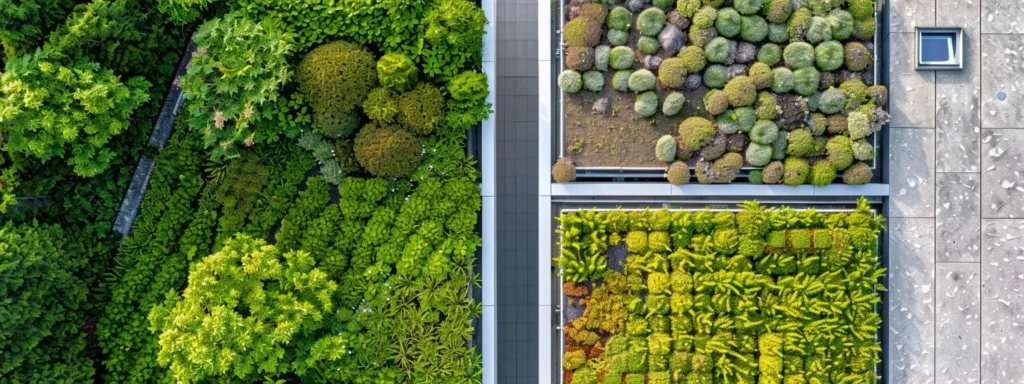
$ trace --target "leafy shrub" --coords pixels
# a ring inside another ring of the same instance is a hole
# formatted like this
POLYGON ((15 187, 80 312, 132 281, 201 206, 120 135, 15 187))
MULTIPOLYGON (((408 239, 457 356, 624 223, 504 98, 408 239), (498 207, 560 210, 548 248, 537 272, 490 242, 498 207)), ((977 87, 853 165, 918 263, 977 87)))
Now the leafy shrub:
POLYGON ((714 64, 707 67, 704 72, 703 76, 704 84, 710 88, 720 88, 724 87, 729 79, 729 71, 727 67, 718 64, 714 64))
POLYGON ((630 48, 621 46, 612 48, 610 55, 610 59, 609 64, 612 68, 621 70, 626 69, 630 69, 633 67, 635 60, 635 56, 633 52, 630 48))
POLYGON ((35 222, 18 225, 8 222, 0 230, 0 295, 0 301, 4 301, 4 315, 0 325, 0 351, 4 356, 0 371, 6 382, 23 382, 92 381, 94 362, 85 354, 86 334, 81 330, 85 325, 87 315, 89 290, 86 281, 80 278, 89 262, 87 258, 67 245, 63 231, 58 226, 42 225, 35 222))
POLYGON ((708 62, 717 63, 725 63, 731 54, 730 40, 723 37, 715 37, 706 44, 704 50, 705 56, 708 62))
POLYGON ((684 48, 677 56, 682 60, 688 74, 689 73, 696 73, 704 69, 707 63, 704 51, 701 47, 692 45, 684 48))
POLYGON ((635 92, 642 92, 652 90, 654 89, 657 80, 654 74, 650 71, 646 69, 642 69, 632 73, 629 78, 628 83, 629 90, 635 92))
MULTIPOLYGON (((307 54, 297 68, 298 90, 304 94, 314 112, 314 125, 340 120, 341 116, 351 112, 366 99, 372 89, 377 87, 377 72, 373 55, 359 45, 341 41, 320 45, 307 54)), ((328 131, 321 126, 321 131, 328 131)))
POLYGON ((836 41, 829 41, 819 44, 815 49, 815 62, 820 70, 825 71, 833 71, 842 67, 844 60, 843 45, 836 41))
POLYGON ((667 116, 673 116, 679 113, 682 109, 686 102, 686 97, 681 93, 677 92, 673 92, 666 96, 662 106, 662 113, 667 116))
POLYGON ((787 45, 783 52, 783 56, 786 66, 794 70, 814 66, 815 62, 815 53, 813 45, 803 42, 796 42, 787 45))
POLYGON ((751 16, 743 16, 741 22, 741 34, 742 39, 749 42, 756 43, 763 41, 767 37, 768 31, 768 23, 760 16, 753 15, 751 16))
POLYGON ((638 40, 637 45, 637 49, 642 53, 648 55, 654 55, 658 51, 660 47, 660 43, 656 38, 648 36, 641 36, 638 40))
POLYGON ((837 8, 832 10, 826 18, 829 24, 832 34, 832 38, 839 40, 846 40, 852 36, 854 29, 854 18, 850 13, 840 8, 837 8))
POLYGON ((653 7, 646 9, 639 14, 636 21, 637 30, 644 36, 656 36, 661 31, 665 24, 666 18, 665 12, 658 8, 653 7))
POLYGON ((663 87, 677 89, 683 88, 686 79, 687 73, 685 61, 683 59, 674 57, 663 60, 658 70, 658 81, 663 87))
POLYGON ((579 72, 569 69, 571 70, 566 70, 561 73, 558 78, 558 83, 559 87, 563 92, 572 93, 578 92, 582 87, 582 76, 579 72))
POLYGON ((38 50, 36 52, 7 62, 5 71, 0 77, 0 82, 5 96, 0 103, 0 118, 4 123, 0 132, 7 138, 3 149, 11 154, 28 156, 44 162, 56 157, 64 159, 80 177, 93 177, 107 170, 116 152, 108 146, 112 139, 129 129, 129 116, 150 98, 146 92, 151 85, 141 77, 133 77, 123 84, 111 70, 105 70, 95 63, 80 59, 68 67, 49 60, 45 52, 38 50))
POLYGON ((729 100, 729 104, 733 107, 744 107, 753 105, 757 94, 756 88, 752 80, 746 76, 738 76, 729 81, 725 86, 723 92, 729 100))
POLYGON ((759 49, 757 56, 757 61, 772 67, 779 62, 782 57, 782 49, 777 44, 771 43, 764 43, 759 49))
POLYGON ((602 72, 596 71, 591 70, 586 72, 582 76, 583 84, 584 88, 590 91, 595 92, 599 92, 603 89, 604 83, 604 76, 602 72))
POLYGON ((390 127, 378 127, 371 124, 360 130, 355 140, 355 151, 358 162, 369 172, 375 175, 386 177, 400 177, 409 175, 420 163, 422 148, 420 141, 410 133, 401 129, 390 127))
POLYGON ((488 117, 492 113, 491 104, 486 101, 489 94, 487 75, 476 71, 464 71, 450 80, 446 86, 447 91, 451 97, 447 101, 448 114, 447 119, 447 126, 443 128, 450 132, 462 133, 474 125, 488 117))
POLYGON ((625 7, 617 6, 609 12, 606 21, 607 28, 623 31, 629 31, 633 20, 632 14, 625 7))
POLYGON ((413 88, 417 84, 419 74, 414 62, 410 58, 403 54, 399 53, 390 53, 382 56, 376 65, 377 75, 381 85, 399 93, 405 92, 413 88))
POLYGON ((552 176, 555 182, 562 183, 570 182, 576 180, 576 175, 575 166, 569 158, 561 158, 553 165, 552 172, 552 176))
POLYGON ((411 132, 420 136, 430 135, 442 125, 445 117, 443 113, 444 99, 439 88, 427 83, 421 83, 412 90, 400 96, 398 100, 399 111, 397 117, 398 122, 411 132))
POLYGON ((739 14, 735 9, 729 8, 726 8, 718 10, 715 22, 715 27, 719 35, 730 38, 736 36, 740 31, 741 18, 739 14))
POLYGON ((634 109, 641 117, 649 117, 654 115, 658 109, 658 99, 657 94, 653 91, 648 91, 637 94, 634 109))
MULTIPOLYGON (((464 69, 479 67, 482 59, 483 45, 483 37, 487 20, 482 9, 470 0, 441 0, 422 20, 424 33, 423 38, 422 56, 420 64, 424 74, 432 78, 447 80, 464 69)), ((596 40, 600 39, 601 22, 596 22, 589 27, 596 29, 596 40)), ((391 9, 388 15, 403 14, 395 9, 391 9)), ((340 4, 343 8, 350 6, 346 3, 340 4)), ((588 33, 588 37, 595 36, 588 33)))
POLYGON ((776 67, 773 71, 772 91, 781 94, 787 93, 793 89, 794 85, 794 74, 788 67, 776 67))
POLYGON ((797 69, 794 73, 794 90, 801 95, 805 96, 809 96, 813 94, 817 91, 820 80, 820 73, 813 67, 797 69))
POLYGON ((16 2, 9 2, 0 7, 0 24, 5 27, 0 29, 0 44, 2 44, 5 57, 3 61, 12 61, 17 57, 27 54, 43 40, 46 35, 60 24, 75 5, 73 0, 24 0, 16 2))

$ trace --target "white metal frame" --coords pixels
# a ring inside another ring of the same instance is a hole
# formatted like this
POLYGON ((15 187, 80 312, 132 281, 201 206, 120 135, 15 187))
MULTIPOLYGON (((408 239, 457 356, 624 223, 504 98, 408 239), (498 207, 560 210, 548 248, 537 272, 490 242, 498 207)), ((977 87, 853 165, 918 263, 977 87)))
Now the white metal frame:
POLYGON ((495 184, 496 172, 496 125, 498 109, 496 101, 497 88, 496 56, 496 22, 496 0, 481 0, 481 5, 488 23, 485 27, 483 59, 482 61, 483 73, 487 75, 489 93, 486 101, 493 106, 495 113, 481 123, 481 163, 482 227, 481 271, 482 277, 482 302, 483 312, 481 321, 482 337, 480 350, 483 362, 483 384, 497 384, 497 346, 496 265, 496 190, 495 184))

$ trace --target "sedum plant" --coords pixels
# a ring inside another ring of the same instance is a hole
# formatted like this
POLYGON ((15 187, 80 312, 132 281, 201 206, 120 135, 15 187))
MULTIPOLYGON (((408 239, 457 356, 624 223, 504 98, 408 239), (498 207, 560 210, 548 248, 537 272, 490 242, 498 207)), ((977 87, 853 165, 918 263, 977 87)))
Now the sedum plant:
POLYGON ((281 88, 289 79, 291 75, 286 59, 291 50, 288 35, 264 23, 253 21, 239 14, 234 13, 208 21, 201 26, 193 38, 197 47, 187 72, 181 82, 184 97, 188 100, 189 124, 190 129, 202 132, 205 147, 211 148, 211 158, 216 159, 238 157, 238 145, 250 147, 256 143, 270 140, 266 132, 258 132, 255 128, 262 115, 259 110, 265 103, 276 101, 281 88))

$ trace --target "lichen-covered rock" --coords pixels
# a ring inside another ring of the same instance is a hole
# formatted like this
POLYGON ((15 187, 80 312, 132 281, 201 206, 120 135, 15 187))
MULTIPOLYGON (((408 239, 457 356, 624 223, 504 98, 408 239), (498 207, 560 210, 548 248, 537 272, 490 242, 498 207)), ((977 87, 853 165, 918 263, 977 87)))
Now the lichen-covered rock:
POLYGON ((731 152, 740 153, 747 147, 748 141, 745 134, 740 133, 727 135, 727 144, 726 151, 731 152))
POLYGON ((787 157, 784 161, 784 168, 783 183, 792 186, 798 186, 806 182, 810 169, 808 162, 805 159, 796 157, 787 157))
POLYGON ((819 76, 819 89, 823 91, 829 88, 834 86, 836 82, 836 77, 835 73, 831 72, 821 72, 819 76))
POLYGON ((843 174, 843 182, 847 184, 856 185, 865 184, 871 181, 872 175, 872 170, 867 164, 859 162, 846 169, 846 170, 843 174))
POLYGON ((661 49, 665 51, 667 55, 672 56, 676 55, 685 45, 685 33, 680 30, 679 28, 672 24, 667 24, 658 35, 657 38, 661 46, 661 49))
POLYGON ((608 112, 609 100, 608 98, 601 98, 596 100, 592 107, 592 113, 604 115, 608 112))
POLYGON ((637 95, 634 107, 636 113, 645 118, 652 116, 658 111, 658 98, 655 92, 651 91, 647 91, 637 95))
POLYGON ((689 74, 686 78, 684 85, 684 89, 690 91, 698 89, 703 83, 702 76, 698 73, 692 73, 694 74, 689 74))
POLYGON ((719 158, 725 154, 727 149, 727 136, 720 131, 714 133, 710 142, 700 150, 700 154, 703 159, 710 160, 714 160, 719 158))
POLYGON ((668 168, 666 173, 667 175, 668 182, 673 185, 683 185, 688 183, 690 178, 689 169, 688 165, 681 161, 674 161, 668 168))
POLYGON ((830 138, 826 144, 826 154, 827 158, 837 171, 843 170, 849 167, 852 163, 854 159, 852 149, 852 142, 847 136, 836 136, 831 138, 830 138))
POLYGON ((740 76, 746 76, 749 71, 749 66, 742 64, 734 64, 729 66, 729 80, 733 79, 740 76))
POLYGON ((574 70, 565 70, 558 76, 558 87, 564 92, 569 93, 573 93, 577 92, 581 89, 583 84, 582 79, 582 75, 578 72, 574 70))
POLYGON ((659 161, 668 162, 675 160, 677 146, 673 137, 669 135, 665 135, 657 140, 655 149, 656 155, 659 161))
POLYGON ((728 153, 712 163, 703 159, 697 163, 695 169, 699 182, 703 184, 722 183, 729 183, 735 179, 743 165, 743 160, 742 156, 736 153, 728 153))
POLYGON ((627 0, 625 3, 626 8, 631 12, 635 14, 644 10, 650 4, 650 0, 627 0))
POLYGON ((685 30, 690 27, 690 19, 682 14, 677 10, 673 9, 667 13, 667 23, 671 24, 675 26, 681 30, 685 30))
POLYGON ((665 99, 662 106, 662 113, 667 116, 673 116, 679 113, 682 109, 686 102, 686 97, 682 93, 676 92, 671 92, 665 99))
POLYGON ((645 69, 647 69, 651 71, 655 71, 659 70, 663 60, 660 56, 649 55, 651 56, 645 56, 643 60, 643 64, 645 69))
POLYGON ((788 127, 794 127, 803 124, 807 117, 809 112, 809 108, 805 99, 797 95, 785 94, 777 96, 776 101, 780 108, 780 112, 777 116, 776 121, 781 125, 788 127))
POLYGON ((780 161, 773 161, 762 169, 762 182, 765 184, 777 184, 781 182, 783 177, 784 171, 784 164, 780 161))
POLYGON ((882 106, 886 105, 887 101, 888 93, 887 89, 883 86, 879 85, 875 85, 867 88, 864 92, 866 96, 873 100, 876 106, 882 106))
POLYGON ((552 176, 555 182, 562 183, 570 182, 576 180, 576 172, 574 164, 570 158, 561 158, 556 162, 552 168, 552 176))
POLYGON ((566 47, 565 62, 567 68, 579 71, 585 71, 594 67, 595 53, 594 48, 577 46, 570 46, 566 47))

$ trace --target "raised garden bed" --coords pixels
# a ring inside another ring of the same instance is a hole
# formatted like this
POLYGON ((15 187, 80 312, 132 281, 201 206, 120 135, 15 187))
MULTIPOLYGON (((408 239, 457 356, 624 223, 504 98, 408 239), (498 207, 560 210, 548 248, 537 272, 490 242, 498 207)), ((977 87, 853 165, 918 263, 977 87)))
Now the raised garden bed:
POLYGON ((825 185, 835 182, 862 184, 873 180, 880 140, 875 133, 888 123, 886 88, 878 84, 878 41, 875 35, 876 17, 873 0, 856 0, 840 3, 817 0, 639 1, 591 3, 572 0, 561 3, 559 87, 562 91, 559 124, 559 160, 552 174, 559 183, 581 177, 615 176, 665 178, 676 185, 692 181, 721 184, 743 179, 752 183, 825 185))
POLYGON ((879 260, 879 235, 884 223, 862 197, 855 210, 766 209, 751 201, 740 205, 740 210, 649 210, 563 211, 560 220, 562 285, 562 366, 564 383, 798 383, 823 382, 876 383, 882 350, 878 336, 883 320, 879 312, 885 270, 879 260))

